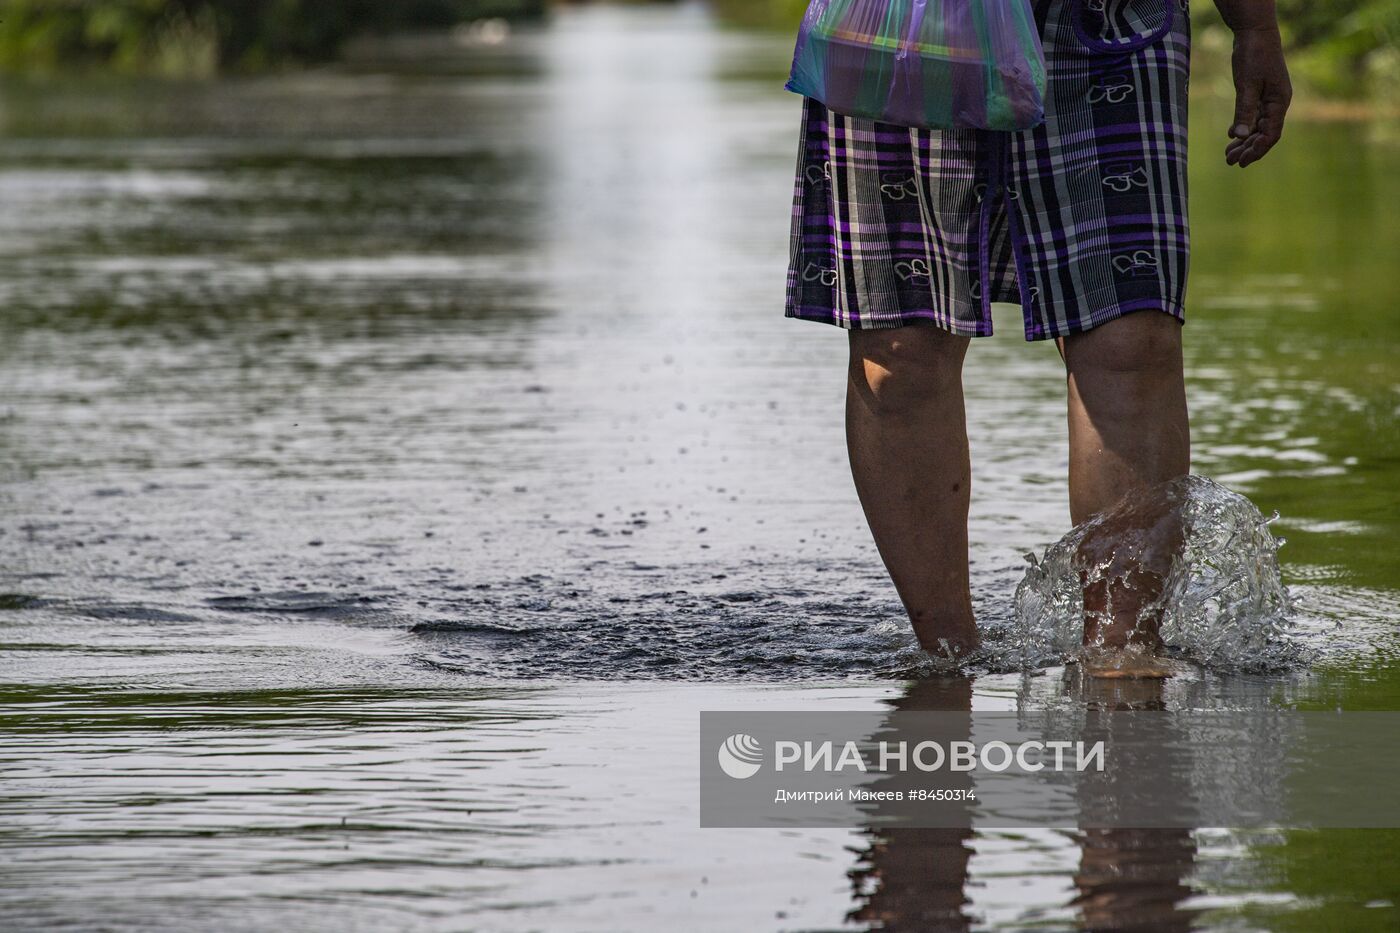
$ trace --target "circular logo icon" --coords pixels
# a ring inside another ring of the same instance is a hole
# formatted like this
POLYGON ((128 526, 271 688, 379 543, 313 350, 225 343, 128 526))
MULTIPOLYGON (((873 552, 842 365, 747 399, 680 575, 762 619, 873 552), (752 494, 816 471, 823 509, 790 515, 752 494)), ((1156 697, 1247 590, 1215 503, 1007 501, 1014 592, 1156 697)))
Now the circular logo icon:
POLYGON ((732 778, 745 779, 752 776, 760 770, 762 763, 762 749, 759 742, 753 737, 747 734, 735 734, 727 738, 721 746, 718 753, 718 761, 723 771, 732 778))

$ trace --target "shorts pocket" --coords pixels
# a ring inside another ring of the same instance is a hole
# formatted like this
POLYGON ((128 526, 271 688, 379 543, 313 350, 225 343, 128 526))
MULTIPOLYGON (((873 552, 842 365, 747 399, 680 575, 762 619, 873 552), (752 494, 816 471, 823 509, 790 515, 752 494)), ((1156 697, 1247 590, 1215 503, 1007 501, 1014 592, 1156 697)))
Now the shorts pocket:
POLYGON ((1159 40, 1171 30, 1174 24, 1179 0, 1066 0, 1070 5, 1070 18, 1073 30, 1080 43, 1092 53, 1113 55, 1134 52, 1159 40))

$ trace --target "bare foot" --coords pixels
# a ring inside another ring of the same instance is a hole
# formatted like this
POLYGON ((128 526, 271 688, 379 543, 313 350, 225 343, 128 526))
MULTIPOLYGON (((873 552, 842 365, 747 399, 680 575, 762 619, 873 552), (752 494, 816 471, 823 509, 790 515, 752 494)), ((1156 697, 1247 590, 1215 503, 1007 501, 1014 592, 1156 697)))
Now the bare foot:
POLYGON ((1080 570, 1085 612, 1083 644, 1085 671, 1097 677, 1126 678, 1167 677, 1173 667, 1159 657, 1164 648, 1160 633, 1165 583, 1183 543, 1180 484, 1168 483, 1134 493, 1112 509, 1095 519, 1079 544, 1076 562, 1080 570))
POLYGON ((1084 607, 1084 630, 1082 643, 1086 651, 1120 652, 1130 648, 1138 655, 1157 655, 1166 649, 1160 634, 1162 608, 1159 604, 1165 584, 1165 577, 1151 569, 1132 563, 1132 555, 1119 554, 1114 556, 1107 578, 1087 582, 1087 573, 1081 572, 1084 607))
POLYGON ((1086 647, 1077 660, 1086 675, 1100 679, 1163 679, 1183 671, 1180 665, 1165 658, 1151 649, 1136 645, 1131 645, 1122 648, 1086 647))
POLYGON ((958 662, 967 659, 980 645, 980 636, 974 624, 970 626, 940 626, 935 629, 931 626, 916 626, 916 633, 921 647, 930 655, 948 661, 958 662))

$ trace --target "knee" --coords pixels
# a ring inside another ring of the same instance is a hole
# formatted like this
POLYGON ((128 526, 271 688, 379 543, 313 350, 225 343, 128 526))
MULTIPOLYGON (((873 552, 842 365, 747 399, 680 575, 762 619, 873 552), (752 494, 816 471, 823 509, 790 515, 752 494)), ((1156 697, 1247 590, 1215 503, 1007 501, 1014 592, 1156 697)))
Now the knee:
POLYGON ((1066 339, 1065 362, 1072 373, 1105 376, 1155 378, 1180 374, 1182 367, 1181 324, 1174 318, 1164 313, 1140 312, 1112 321, 1086 332, 1066 339))
POLYGON ((898 415, 918 411, 930 405, 943 403, 960 392, 962 363, 968 340, 930 327, 908 327, 889 332, 876 331, 851 333, 850 382, 852 390, 877 414, 898 415))

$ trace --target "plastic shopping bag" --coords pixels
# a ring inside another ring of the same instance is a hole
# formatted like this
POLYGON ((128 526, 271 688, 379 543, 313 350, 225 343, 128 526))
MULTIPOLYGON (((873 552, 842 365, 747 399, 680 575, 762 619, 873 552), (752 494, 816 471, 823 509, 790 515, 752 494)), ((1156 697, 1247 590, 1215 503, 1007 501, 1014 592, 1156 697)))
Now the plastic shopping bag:
POLYGON ((811 0, 799 33, 788 90, 817 99, 836 112, 901 125, 928 128, 1026 129, 1042 121, 1045 80, 1044 56, 1029 0, 811 0))

